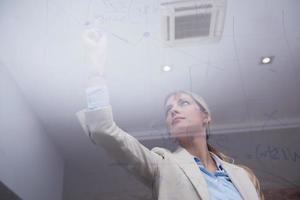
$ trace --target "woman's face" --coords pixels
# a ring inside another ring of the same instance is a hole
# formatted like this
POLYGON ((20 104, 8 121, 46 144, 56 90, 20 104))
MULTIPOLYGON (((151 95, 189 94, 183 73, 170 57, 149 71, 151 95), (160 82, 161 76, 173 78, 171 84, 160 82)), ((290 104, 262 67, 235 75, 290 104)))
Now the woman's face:
POLYGON ((205 136, 205 125, 210 121, 210 117, 204 112, 202 110, 191 96, 187 94, 183 93, 178 93, 171 96, 167 101, 165 106, 166 110, 166 121, 167 127, 172 137, 178 138, 182 137, 191 136, 205 136))

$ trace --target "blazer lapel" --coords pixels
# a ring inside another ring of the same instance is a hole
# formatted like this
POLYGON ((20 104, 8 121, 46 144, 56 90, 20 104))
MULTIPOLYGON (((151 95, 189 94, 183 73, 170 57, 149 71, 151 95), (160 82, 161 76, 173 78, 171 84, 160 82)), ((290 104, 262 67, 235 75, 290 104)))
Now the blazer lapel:
POLYGON ((194 160, 192 155, 191 155, 183 148, 179 147, 176 152, 173 153, 173 157, 175 161, 178 165, 183 171, 194 187, 200 197, 204 200, 208 200, 209 199, 209 195, 207 186, 206 181, 203 176, 200 170, 194 160))
POLYGON ((250 179, 247 177, 248 175, 244 173, 243 172, 239 167, 233 165, 220 160, 220 161, 222 164, 222 166, 225 170, 230 178, 232 182, 240 193, 243 198, 243 199, 247 200, 248 199, 254 200, 258 200, 258 196, 256 195, 257 193, 250 179))

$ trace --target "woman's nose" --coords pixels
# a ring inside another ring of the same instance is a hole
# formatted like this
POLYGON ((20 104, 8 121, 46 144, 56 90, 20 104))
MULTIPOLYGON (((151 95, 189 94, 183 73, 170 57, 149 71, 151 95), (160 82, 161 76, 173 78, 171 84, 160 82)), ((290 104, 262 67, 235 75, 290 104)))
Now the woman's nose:
POLYGON ((177 107, 173 107, 171 110, 171 116, 173 116, 179 113, 179 111, 177 107))

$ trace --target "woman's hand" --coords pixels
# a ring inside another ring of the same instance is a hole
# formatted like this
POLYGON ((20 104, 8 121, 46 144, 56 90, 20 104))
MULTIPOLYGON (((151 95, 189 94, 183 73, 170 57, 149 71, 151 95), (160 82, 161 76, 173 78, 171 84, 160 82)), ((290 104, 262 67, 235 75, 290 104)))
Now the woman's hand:
POLYGON ((91 76, 103 76, 106 62, 107 41, 107 38, 105 33, 93 28, 89 28, 91 29, 86 29, 83 33, 83 40, 85 48, 86 48, 88 63, 89 74, 91 76))

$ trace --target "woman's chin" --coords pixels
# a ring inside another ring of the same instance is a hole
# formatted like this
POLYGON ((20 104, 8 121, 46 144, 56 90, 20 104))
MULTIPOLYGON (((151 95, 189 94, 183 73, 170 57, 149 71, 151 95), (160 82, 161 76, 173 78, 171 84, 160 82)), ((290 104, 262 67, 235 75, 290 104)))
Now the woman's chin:
POLYGON ((201 127, 197 126, 191 126, 181 125, 177 124, 177 126, 173 126, 171 132, 170 132, 172 136, 173 137, 177 137, 175 138, 181 137, 194 136, 198 135, 200 136, 203 131, 203 129, 201 127))

